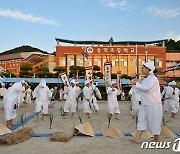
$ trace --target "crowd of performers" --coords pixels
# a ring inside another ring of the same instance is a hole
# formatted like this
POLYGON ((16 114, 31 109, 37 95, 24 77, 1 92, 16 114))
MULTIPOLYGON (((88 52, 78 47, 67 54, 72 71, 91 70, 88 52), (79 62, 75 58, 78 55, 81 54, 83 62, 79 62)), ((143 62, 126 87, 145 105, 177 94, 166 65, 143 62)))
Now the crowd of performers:
MULTIPOLYGON (((0 102, 1 108, 4 108, 5 117, 6 125, 9 128, 13 127, 13 120, 16 116, 16 110, 22 103, 27 104, 32 102, 32 99, 35 103, 36 123, 39 119, 39 114, 42 113, 41 120, 44 120, 44 116, 48 114, 48 106, 51 102, 52 98, 56 99, 58 92, 59 96, 57 99, 61 100, 65 100, 63 111, 64 111, 64 119, 68 118, 67 117, 68 113, 70 113, 72 119, 75 112, 79 109, 79 105, 82 100, 83 104, 83 108, 85 115, 89 119, 93 110, 97 115, 99 108, 97 98, 102 99, 101 93, 98 87, 97 82, 90 82, 87 80, 85 81, 83 90, 80 88, 79 84, 75 79, 71 80, 70 85, 64 83, 64 89, 60 88, 58 91, 57 88, 51 89, 46 85, 46 81, 42 79, 37 87, 32 92, 31 88, 26 81, 22 81, 12 84, 7 90, 4 84, 1 85, 0 94, 1 100, 0 102), (81 97, 83 98, 81 101, 81 97)), ((159 82, 157 78, 154 74, 155 67, 153 62, 146 62, 142 67, 142 73, 146 77, 140 82, 137 76, 132 77, 131 84, 131 88, 129 92, 129 96, 131 96, 132 107, 131 112, 132 117, 138 117, 137 134, 132 140, 139 143, 143 131, 149 130, 154 137, 154 141, 159 141, 159 137, 161 129, 161 125, 163 112, 162 107, 162 100, 164 103, 164 112, 170 112, 172 118, 175 118, 176 114, 179 110, 179 100, 180 90, 176 86, 176 82, 174 81, 170 82, 165 86, 161 94, 159 82)), ((114 116, 118 121, 120 112, 117 96, 124 93, 121 87, 117 88, 116 82, 112 81, 107 88, 106 86, 107 100, 107 106, 110 117, 114 116)))

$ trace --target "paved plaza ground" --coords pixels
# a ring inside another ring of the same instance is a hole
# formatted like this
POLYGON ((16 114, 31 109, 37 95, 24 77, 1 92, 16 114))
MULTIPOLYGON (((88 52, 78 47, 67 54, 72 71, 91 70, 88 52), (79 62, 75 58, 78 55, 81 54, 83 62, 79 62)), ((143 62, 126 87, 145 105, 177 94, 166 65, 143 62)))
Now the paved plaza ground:
MULTIPOLYGON (((71 154, 95 154, 112 154, 125 153, 129 154, 140 153, 150 153, 167 154, 173 153, 172 146, 168 149, 141 149, 141 144, 136 144, 129 140, 127 136, 118 138, 113 138, 101 136, 92 137, 82 136, 75 136, 68 142, 51 142, 49 137, 32 137, 28 140, 22 143, 16 145, 8 146, 0 146, 0 154, 13 154, 17 153, 22 154, 45 154, 43 153, 52 154, 71 154)), ((34 122, 34 118, 26 123, 24 127, 32 127, 35 133, 49 133, 66 131, 73 126, 79 124, 78 114, 76 113, 72 120, 69 114, 66 120, 61 115, 59 109, 64 106, 64 101, 58 102, 57 100, 52 109, 51 107, 48 111, 52 111, 54 115, 54 121, 51 129, 49 129, 49 120, 46 116, 45 121, 34 122)), ((90 119, 86 119, 82 109, 82 104, 80 104, 79 112, 82 118, 83 122, 89 121, 95 133, 102 133, 106 130, 108 125, 107 114, 107 101, 99 101, 99 105, 100 109, 98 114, 93 113, 90 119)), ((131 133, 136 130, 135 119, 132 118, 130 114, 130 102, 126 101, 120 101, 119 104, 121 113, 120 114, 120 120, 112 119, 111 124, 117 127, 121 132, 126 133, 131 133)), ((174 132, 180 132, 180 115, 178 112, 176 119, 170 118, 170 114, 165 113, 164 115, 167 122, 167 126, 174 132)), ((34 103, 27 105, 27 116, 32 114, 34 111, 34 103)), ((5 125, 4 118, 4 111, 0 109, 0 122, 5 125)), ((161 136, 161 141, 170 141, 174 143, 175 138, 162 138, 161 136)), ((24 108, 22 105, 17 111, 17 113, 24 113, 24 108)), ((142 141, 150 141, 153 139, 144 139, 142 141)), ((18 123, 19 119, 17 118, 13 121, 18 123)), ((20 126, 17 130, 21 128, 20 126)))

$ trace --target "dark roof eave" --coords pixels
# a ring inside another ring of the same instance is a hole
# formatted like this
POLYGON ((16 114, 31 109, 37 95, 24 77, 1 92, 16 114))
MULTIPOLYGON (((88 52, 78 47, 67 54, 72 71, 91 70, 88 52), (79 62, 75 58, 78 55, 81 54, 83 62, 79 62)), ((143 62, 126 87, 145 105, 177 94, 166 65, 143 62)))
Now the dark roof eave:
POLYGON ((90 44, 103 45, 110 44, 115 45, 120 44, 125 45, 129 44, 130 45, 137 45, 135 44, 139 45, 152 44, 158 44, 163 42, 164 41, 168 41, 168 39, 161 40, 149 41, 123 41, 113 42, 97 41, 79 41, 69 40, 65 39, 55 38, 55 40, 60 42, 72 44, 90 44))

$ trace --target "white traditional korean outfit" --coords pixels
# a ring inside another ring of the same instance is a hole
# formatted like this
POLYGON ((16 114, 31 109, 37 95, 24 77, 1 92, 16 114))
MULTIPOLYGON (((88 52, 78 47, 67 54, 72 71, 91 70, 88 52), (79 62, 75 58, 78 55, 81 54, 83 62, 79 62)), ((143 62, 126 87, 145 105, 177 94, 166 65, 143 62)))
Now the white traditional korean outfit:
POLYGON ((30 104, 31 104, 32 100, 31 101, 32 91, 29 87, 26 91, 26 102, 30 104))
POLYGON ((140 95, 140 91, 137 89, 136 89, 134 85, 133 85, 129 92, 129 93, 131 96, 132 108, 131 115, 133 116, 138 115, 140 106, 139 103, 141 100, 140 95))
POLYGON ((18 83, 14 83, 14 84, 11 88, 10 87, 7 91, 5 95, 3 100, 4 102, 5 119, 6 121, 14 119, 16 116, 16 108, 18 105, 19 104, 23 102, 24 100, 22 94, 25 89, 20 82, 16 82, 18 83))
POLYGON ((102 98, 101 94, 98 88, 94 85, 93 84, 90 88, 91 92, 90 102, 91 102, 93 106, 96 111, 100 109, 99 108, 97 101, 96 96, 100 99, 102 99, 102 98))
POLYGON ((78 96, 77 101, 77 105, 78 107, 81 101, 80 92, 81 94, 82 90, 79 86, 75 86, 77 87, 77 98, 78 96))
POLYGON ((92 112, 90 106, 90 99, 91 95, 90 97, 91 93, 90 87, 89 89, 86 85, 83 89, 83 99, 84 113, 91 113, 92 112))
POLYGON ((124 91, 122 91, 121 96, 121 101, 125 101, 125 95, 124 91))
POLYGON ((6 91, 7 91, 5 87, 3 88, 4 87, 0 88, 0 98, 1 96, 0 101, 0 108, 3 108, 4 107, 3 100, 4 95, 5 97, 6 91))
POLYGON ((119 113, 120 113, 119 107, 117 99, 117 96, 121 94, 121 90, 116 89, 118 88, 112 88, 116 90, 114 91, 113 92, 111 87, 110 87, 107 88, 108 99, 107 103, 108 107, 108 111, 110 114, 119 113))
POLYGON ((59 99, 62 100, 63 100, 63 90, 61 88, 59 91, 59 99))
POLYGON ((162 113, 162 109, 161 96, 159 83, 158 79, 153 75, 155 74, 149 74, 148 77, 143 80, 141 84, 140 83, 136 83, 135 88, 141 91, 141 102, 140 109, 139 113, 138 118, 137 130, 148 130, 150 131, 152 135, 159 135, 161 131, 162 113))
POLYGON ((66 100, 67 99, 68 87, 69 86, 64 86, 64 91, 63 92, 64 96, 63 94, 63 99, 66 100))
POLYGON ((169 96, 168 96, 167 91, 169 89, 170 86, 165 86, 162 92, 162 97, 164 96, 164 111, 169 111, 170 110, 170 99, 169 96), (164 95, 165 95, 165 96, 164 95))
POLYGON ((76 98, 78 97, 78 90, 76 86, 72 87, 73 86, 69 86, 67 90, 67 98, 65 102, 64 108, 64 112, 72 112, 70 113, 76 112, 76 108, 77 104, 76 98))
POLYGON ((169 100, 169 104, 171 112, 173 113, 177 113, 179 110, 179 98, 180 92, 178 88, 172 88, 170 85, 167 90, 167 95, 169 99, 167 100, 169 100), (173 94, 174 91, 175 94, 173 94))
POLYGON ((39 84, 34 90, 33 94, 33 98, 36 98, 35 103, 35 111, 36 113, 41 112, 44 114, 47 114, 48 112, 48 105, 50 104, 50 100, 52 96, 52 94, 48 87, 47 85, 46 87, 46 83, 44 79, 43 78, 39 84))

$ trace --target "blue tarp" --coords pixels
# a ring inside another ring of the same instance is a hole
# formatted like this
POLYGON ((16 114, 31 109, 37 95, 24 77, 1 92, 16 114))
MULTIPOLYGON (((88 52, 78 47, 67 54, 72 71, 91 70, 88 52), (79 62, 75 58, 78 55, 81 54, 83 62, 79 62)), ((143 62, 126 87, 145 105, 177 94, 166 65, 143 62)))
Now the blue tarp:
MULTIPOLYGON (((4 80, 3 82, 5 83, 18 82, 22 80, 26 80, 30 83, 38 83, 43 79, 41 78, 3 78, 4 80)), ((59 78, 44 78, 47 83, 62 83, 62 80, 59 78)), ((121 79, 121 84, 124 85, 129 84, 129 81, 131 80, 127 79, 121 79)), ((95 79, 93 80, 99 84, 105 84, 104 79, 95 79)), ((80 78, 82 79, 78 79, 78 82, 82 84, 84 84, 85 80, 84 78, 80 78)), ((69 82, 70 81, 74 78, 69 78, 69 82)), ((111 79, 114 81, 116 81, 116 79, 111 79)))

